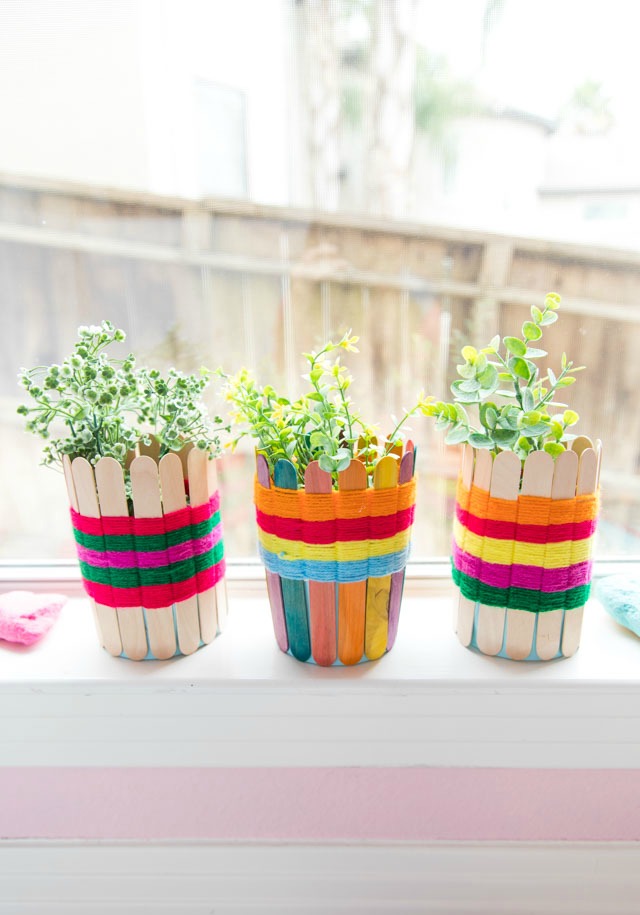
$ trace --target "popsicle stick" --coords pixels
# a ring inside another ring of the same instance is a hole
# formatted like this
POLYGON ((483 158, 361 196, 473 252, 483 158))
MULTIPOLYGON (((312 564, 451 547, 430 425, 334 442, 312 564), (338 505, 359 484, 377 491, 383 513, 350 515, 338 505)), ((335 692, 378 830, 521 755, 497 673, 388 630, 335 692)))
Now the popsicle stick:
MULTIPOLYGON (((159 470, 162 499, 162 506, 164 514, 184 509, 187 505, 184 481, 183 465, 179 455, 174 451, 163 456, 159 464, 159 470)), ((193 653, 200 646, 201 638, 197 594, 192 597, 174 604, 174 608, 179 649, 185 655, 193 653)))
MULTIPOLYGON (((507 624, 506 653, 511 659, 522 660, 530 656, 536 625, 536 615, 540 623, 540 618, 546 614, 537 614, 531 611, 507 609, 507 624)), ((554 467, 552 457, 544 451, 531 452, 524 464, 521 491, 522 495, 536 496, 550 498, 551 494, 554 467)), ((538 586, 541 584, 542 572, 540 572, 540 580, 538 586)))
MULTIPOLYGON (((467 598, 460 593, 457 606, 455 630, 459 640, 464 647, 468 647, 472 640, 475 612, 475 602, 467 598)), ((462 452, 461 467, 461 476, 464 487, 469 490, 473 482, 474 466, 474 451, 470 445, 464 443, 462 452)))
MULTIPOLYGON (((155 460, 148 455, 142 455, 133 461, 130 470, 134 516, 138 518, 161 518, 163 515, 158 474, 158 466, 155 460)), ((154 657, 163 660, 174 656, 176 651, 176 641, 172 603, 162 608, 146 608, 146 619, 150 651, 154 657)))
MULTIPOLYGON (((283 652, 288 652, 289 644, 283 605, 280 578, 277 573, 265 569, 268 594, 276 642, 283 652)), ((258 479, 263 487, 270 488, 271 484, 267 459, 261 454, 256 454, 256 470, 258 479)))
POLYGON ((571 444, 570 450, 574 451, 576 453, 580 456, 584 450, 589 448, 593 449, 593 444, 590 438, 584 435, 580 435, 575 438, 571 444))
MULTIPOLYGON (((190 506, 206 504, 215 490, 215 482, 211 490, 210 463, 207 452, 193 447, 188 453, 187 460, 190 506)), ((216 586, 197 594, 201 638, 205 644, 209 644, 216 636, 218 629, 218 595, 224 592, 224 580, 220 589, 216 586)))
MULTIPOLYGON (((290 648, 292 655, 300 661, 307 661, 311 655, 311 649, 305 585, 302 580, 295 580, 281 577, 280 583, 290 648)), ((276 462, 274 470, 274 486, 284 489, 297 489, 297 474, 293 465, 289 460, 282 459, 276 462)))
MULTIPOLYGON (((585 448, 580 455, 577 479, 576 494, 581 495, 592 493, 597 490, 600 461, 600 453, 592 448, 585 448)), ((572 655, 578 650, 584 610, 584 606, 575 609, 565 610, 564 625, 562 635, 562 653, 566 658, 572 655)))
MULTIPOLYGON (((537 622, 536 651, 540 660, 549 660, 555 657, 559 652, 565 612, 561 609, 539 613, 537 622)), ((555 459, 551 492, 551 499, 566 499, 575 497, 578 462, 578 456, 576 452, 570 450, 562 453, 555 459)))
MULTIPOLYGON (((217 627, 218 631, 223 632, 226 628, 228 620, 228 604, 226 584, 226 579, 224 578, 214 586, 216 596, 217 614, 217 627)), ((217 460, 207 460, 206 467, 206 476, 208 492, 208 500, 212 497, 218 489, 217 466, 217 460)))
MULTIPOLYGON (((365 618, 367 581, 338 583, 338 657, 343 664, 352 665, 360 661, 364 653, 365 629, 365 618)), ((347 468, 338 474, 338 486, 340 491, 363 491, 362 508, 365 511, 365 495, 367 487, 367 474, 365 466, 361 461, 353 459, 347 468)))
MULTIPOLYGON (((490 495, 496 498, 516 502, 519 494, 521 470, 521 461, 513 452, 505 451, 497 455, 493 461, 490 482, 490 495)), ((479 650, 488 655, 495 655, 499 653, 503 645, 506 609, 480 604, 478 608, 478 618, 476 639, 479 650)), ((488 464, 483 454, 491 458, 490 452, 483 451, 476 457, 476 479, 478 475, 478 463, 481 465, 480 474, 487 474, 488 464)), ((517 645, 517 631, 513 636, 517 645)), ((482 481, 486 481, 485 475, 482 481)))
MULTIPOLYGON (((336 590, 334 582, 324 582, 309 580, 309 614, 312 656, 320 666, 330 666, 335 662, 337 655, 336 626, 336 590)), ((332 478, 330 474, 322 470, 316 460, 307 465, 305 473, 305 489, 307 493, 332 493, 332 478)))
MULTIPOLYGON (((368 578, 367 586, 365 621, 365 653, 369 660, 377 659, 385 653, 388 639, 389 604, 391 585, 391 574, 385 576, 368 578)), ((399 464, 395 456, 389 455, 382 458, 377 464, 374 471, 374 489, 387 489, 396 487, 398 482, 399 464)))
MULTIPOLYGON (((101 458, 96 466, 95 473, 101 511, 104 516, 123 517, 130 515, 126 494, 122 469, 119 463, 112 458, 101 458)), ((143 611, 140 607, 127 607, 117 609, 117 616, 124 653, 132 660, 142 660, 148 655, 148 643, 143 611)))
MULTIPOLYGON (((396 640, 399 621, 399 617, 406 570, 404 569, 392 574, 389 602, 388 623, 387 650, 392 648, 396 640)), ((414 460, 413 450, 408 450, 404 455, 400 463, 398 482, 401 484, 409 482, 413 478, 414 460)))
MULTIPOLYGON (((74 459, 69 468, 65 472, 65 477, 70 472, 79 512, 87 517, 100 518, 100 512, 93 469, 86 459, 79 457, 74 459)), ((117 614, 115 609, 99 603, 92 600, 95 610, 95 617, 100 641, 107 652, 114 656, 118 656, 122 653, 123 643, 117 614)))

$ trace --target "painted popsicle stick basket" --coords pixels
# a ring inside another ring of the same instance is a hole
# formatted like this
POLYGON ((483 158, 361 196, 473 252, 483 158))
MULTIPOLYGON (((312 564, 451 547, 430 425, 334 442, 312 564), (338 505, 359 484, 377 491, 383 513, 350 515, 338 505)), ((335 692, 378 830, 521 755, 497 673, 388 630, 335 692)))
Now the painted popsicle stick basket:
POLYGON ((513 452, 502 452, 494 459, 491 452, 464 446, 456 500, 452 563, 453 579, 459 590, 456 632, 461 643, 484 654, 520 660, 549 660, 573 655, 579 646, 584 606, 589 596, 591 576, 591 552, 597 521, 599 498, 600 443, 594 448, 589 440, 580 436, 569 450, 560 454, 555 461, 546 452, 532 452, 523 463, 513 452))
POLYGON ((188 445, 181 453, 168 453, 158 461, 148 453, 133 458, 128 469, 132 489, 128 499, 122 467, 114 458, 101 458, 94 467, 85 458, 64 459, 63 465, 71 509, 71 519, 84 587, 91 600, 100 644, 112 655, 134 660, 163 659, 190 653, 211 642, 224 627, 227 611, 224 576, 225 565, 215 465, 203 451, 188 445))
POLYGON ((347 469, 338 474, 338 490, 333 489, 332 477, 313 462, 306 468, 304 488, 298 486, 295 468, 288 460, 277 461, 271 479, 266 458, 258 453, 255 498, 260 554, 264 563, 276 641, 281 650, 304 662, 312 662, 322 666, 351 665, 379 658, 392 648, 396 637, 415 506, 414 451, 412 447, 403 455, 382 457, 375 469, 373 487, 369 486, 363 462, 353 459, 347 469))

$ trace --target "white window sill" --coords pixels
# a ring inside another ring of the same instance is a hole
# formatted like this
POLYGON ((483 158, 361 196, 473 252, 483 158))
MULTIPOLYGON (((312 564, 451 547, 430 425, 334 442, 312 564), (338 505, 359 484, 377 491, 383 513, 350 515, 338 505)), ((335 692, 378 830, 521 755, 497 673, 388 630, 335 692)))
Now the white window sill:
MULTIPOLYGON (((41 644, 29 649, 0 647, 0 758, 5 766, 77 765, 192 766, 458 766, 626 768, 640 767, 640 733, 637 727, 640 696, 640 645, 635 637, 618 627, 593 598, 586 611, 581 648, 573 658, 545 663, 514 662, 485 657, 461 647, 452 630, 454 591, 448 578, 408 578, 396 646, 380 661, 350 668, 323 669, 296 661, 276 648, 261 571, 232 570, 229 578, 230 618, 226 633, 193 655, 164 662, 133 662, 111 657, 98 646, 88 601, 71 596, 58 623, 41 644)), ((55 587, 53 570, 20 582, 20 571, 4 566, 0 580, 2 591, 15 586, 55 587)), ((72 567, 57 567, 58 585, 75 590, 72 567)))

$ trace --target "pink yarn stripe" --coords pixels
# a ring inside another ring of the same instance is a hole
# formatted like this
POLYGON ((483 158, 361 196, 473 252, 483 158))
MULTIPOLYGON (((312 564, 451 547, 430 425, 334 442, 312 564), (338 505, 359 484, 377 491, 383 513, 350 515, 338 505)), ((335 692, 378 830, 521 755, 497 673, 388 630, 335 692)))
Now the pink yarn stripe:
POLYGON ((221 526, 217 526, 212 532, 194 541, 190 541, 169 547, 165 550, 151 551, 112 551, 102 552, 90 549, 77 544, 77 553, 79 559, 94 567, 111 568, 157 568, 202 554, 213 547, 221 540, 222 534, 221 526))
POLYGON ((486 562, 463 551, 454 543, 452 547, 454 563, 457 569, 467 575, 480 581, 484 584, 499 588, 519 587, 551 593, 563 591, 576 586, 587 584, 591 581, 592 561, 588 560, 565 567, 554 569, 545 569, 539 566, 530 566, 519 564, 504 565, 486 562))
POLYGON ((83 533, 96 536, 108 535, 157 535, 167 531, 174 531, 189 525, 195 525, 207 520, 220 509, 220 495, 218 490, 208 502, 197 506, 189 506, 174 512, 168 513, 159 518, 137 518, 122 516, 106 516, 96 519, 84 516, 71 509, 73 527, 83 533))

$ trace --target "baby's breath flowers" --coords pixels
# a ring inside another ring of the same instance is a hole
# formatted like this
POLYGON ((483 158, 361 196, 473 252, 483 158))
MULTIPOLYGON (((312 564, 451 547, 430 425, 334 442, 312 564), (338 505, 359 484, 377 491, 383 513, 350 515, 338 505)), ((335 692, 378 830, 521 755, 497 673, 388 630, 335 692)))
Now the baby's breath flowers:
POLYGON ((451 386, 455 403, 447 403, 430 398, 424 413, 436 418, 436 428, 447 430, 446 443, 453 445, 467 442, 476 448, 491 450, 494 454, 506 450, 514 451, 523 461, 532 450, 543 450, 556 458, 576 436, 568 430, 578 422, 578 414, 556 399, 560 391, 576 382, 574 374, 585 368, 573 364, 563 353, 558 376, 550 367, 543 373, 535 362, 548 354, 537 346, 543 334, 543 327, 556 322, 561 297, 554 292, 546 295, 543 309, 531 306, 531 319, 522 323, 522 337, 505 336, 502 340, 504 355, 500 352, 501 339, 496 335, 488 345, 479 351, 472 346, 464 346, 461 352, 464 362, 456 367, 459 377, 451 386), (477 412, 477 422, 466 412, 469 408, 477 412), (507 402, 498 403, 490 398, 494 397, 507 402))
POLYGON ((353 404, 348 393, 353 378, 340 360, 340 352, 358 352, 356 345, 359 338, 349 331, 337 342, 328 341, 320 350, 303 354, 310 369, 303 377, 309 384, 309 391, 294 401, 282 396, 270 385, 260 386, 248 370, 242 369, 233 376, 218 371, 224 381, 223 393, 233 406, 229 415, 235 427, 235 436, 230 443, 233 448, 243 437, 250 435, 256 440, 258 450, 264 454, 272 470, 279 459, 288 459, 295 465, 300 483, 304 483, 304 472, 309 463, 317 460, 322 469, 334 475, 345 469, 356 454, 366 462, 370 474, 378 460, 403 438, 403 428, 409 417, 425 409, 427 401, 421 397, 415 406, 404 412, 387 441, 377 442, 375 427, 367 423, 353 404))
POLYGON ((222 418, 210 419, 202 400, 203 393, 209 383, 209 372, 203 368, 200 375, 186 375, 172 368, 164 378, 158 370, 138 367, 133 353, 118 360, 106 352, 112 345, 125 340, 125 333, 107 320, 98 325, 81 326, 72 354, 60 364, 23 369, 18 380, 30 397, 30 403, 19 406, 17 412, 25 417, 27 430, 44 439, 43 464, 57 466, 65 454, 72 458, 82 456, 94 464, 103 456, 113 457, 123 465, 140 441, 150 444, 152 435, 159 442, 160 456, 191 442, 215 456, 221 451, 222 418))

